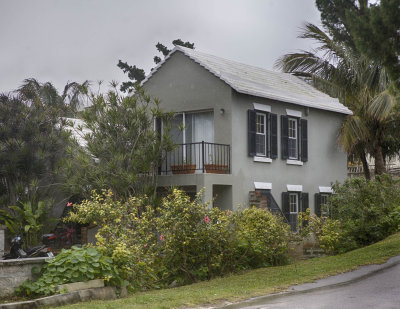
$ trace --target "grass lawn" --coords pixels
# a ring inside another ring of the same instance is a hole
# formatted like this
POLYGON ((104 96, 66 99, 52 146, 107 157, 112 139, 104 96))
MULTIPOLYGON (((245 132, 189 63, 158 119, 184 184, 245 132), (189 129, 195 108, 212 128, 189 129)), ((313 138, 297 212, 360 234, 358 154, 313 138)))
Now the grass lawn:
POLYGON ((62 307, 65 308, 168 308, 191 307, 203 305, 220 304, 226 301, 237 301, 284 290, 291 285, 309 282, 332 275, 353 270, 363 265, 372 264, 381 264, 391 257, 400 254, 400 232, 382 241, 373 245, 346 253, 341 255, 317 258, 304 261, 298 261, 287 266, 265 268, 243 272, 242 274, 212 280, 176 288, 136 293, 126 298, 113 301, 95 301, 62 307))

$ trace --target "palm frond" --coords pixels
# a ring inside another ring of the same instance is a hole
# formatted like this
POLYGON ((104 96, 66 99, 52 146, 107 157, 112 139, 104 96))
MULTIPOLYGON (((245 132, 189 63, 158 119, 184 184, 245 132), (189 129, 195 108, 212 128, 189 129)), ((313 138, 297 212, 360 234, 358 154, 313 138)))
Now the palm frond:
POLYGON ((355 147, 361 143, 366 143, 369 137, 368 129, 365 124, 362 118, 358 116, 348 116, 346 120, 343 124, 341 129, 341 133, 339 137, 339 142, 343 147, 346 152, 351 152, 355 147))
POLYGON ((301 38, 311 39, 317 42, 320 46, 315 50, 318 52, 322 52, 325 58, 330 61, 334 61, 335 57, 336 58, 344 59, 345 48, 341 43, 336 42, 331 38, 321 29, 317 26, 311 23, 305 23, 304 27, 301 29, 302 31, 298 37, 301 38))
POLYGON ((369 105, 368 113, 376 119, 383 121, 389 118, 393 113, 394 109, 399 103, 399 98, 395 97, 389 90, 390 89, 385 89, 387 90, 383 91, 373 98, 373 99, 369 105))

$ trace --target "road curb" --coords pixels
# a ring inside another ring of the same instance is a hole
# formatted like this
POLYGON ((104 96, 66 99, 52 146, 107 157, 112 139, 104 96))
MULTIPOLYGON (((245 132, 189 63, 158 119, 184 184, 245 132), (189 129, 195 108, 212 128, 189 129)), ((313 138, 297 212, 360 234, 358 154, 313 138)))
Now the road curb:
POLYGON ((81 302, 84 302, 92 300, 109 300, 117 298, 116 291, 116 287, 102 287, 96 288, 88 289, 61 294, 58 294, 28 301, 3 304, 0 304, 0 309, 27 309, 40 308, 46 306, 59 306, 81 302))
POLYGON ((306 283, 298 285, 290 286, 287 291, 283 292, 254 297, 238 303, 234 303, 226 305, 214 307, 208 307, 211 308, 221 308, 232 309, 241 308, 245 305, 250 307, 253 303, 257 303, 264 300, 299 294, 301 294, 319 290, 327 289, 338 286, 344 285, 362 280, 375 274, 380 271, 387 269, 400 264, 400 255, 391 258, 382 264, 363 265, 356 270, 332 276, 309 283, 306 283))

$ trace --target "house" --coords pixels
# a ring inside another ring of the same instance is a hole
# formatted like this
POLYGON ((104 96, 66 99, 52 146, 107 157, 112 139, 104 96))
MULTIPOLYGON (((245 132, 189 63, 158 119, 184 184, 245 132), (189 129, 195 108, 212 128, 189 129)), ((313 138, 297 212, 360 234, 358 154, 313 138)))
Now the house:
MULTIPOLYGON (((176 113, 171 125, 171 137, 177 145, 176 150, 165 154, 163 164, 160 168, 158 184, 160 188, 178 186, 189 192, 197 192, 204 187, 204 199, 223 209, 235 209, 240 205, 258 204, 284 214, 287 220, 295 224, 298 212, 310 208, 312 212, 319 212, 319 205, 331 191, 331 182, 344 180, 347 175, 347 157, 337 144, 338 131, 344 119, 352 112, 338 101, 318 91, 302 80, 289 74, 271 71, 225 59, 193 50, 177 46, 151 73, 143 82, 144 88, 152 95, 160 99, 162 108, 176 113)), ((164 124, 156 123, 157 130, 162 130, 164 124)))

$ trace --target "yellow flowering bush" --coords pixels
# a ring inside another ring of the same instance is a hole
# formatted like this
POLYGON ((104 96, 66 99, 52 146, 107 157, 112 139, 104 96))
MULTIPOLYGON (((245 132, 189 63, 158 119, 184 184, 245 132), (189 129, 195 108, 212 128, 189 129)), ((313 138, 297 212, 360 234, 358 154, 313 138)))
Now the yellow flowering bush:
POLYGON ((288 244, 291 234, 289 225, 284 223, 282 217, 275 216, 265 209, 251 207, 235 213, 234 218, 235 234, 236 234, 239 258, 238 264, 248 268, 276 265, 281 265, 287 262, 288 244))
POLYGON ((297 233, 298 239, 302 239, 307 238, 311 235, 315 236, 321 249, 323 249, 326 254, 333 254, 342 253, 356 248, 357 246, 351 238, 347 238, 342 223, 338 220, 329 218, 325 216, 318 217, 317 215, 311 214, 309 209, 306 210, 308 211, 299 213, 298 219, 299 221, 299 229, 297 233))
POLYGON ((154 264, 157 259, 157 253, 154 247, 157 245, 154 222, 155 213, 153 208, 146 197, 140 198, 131 197, 126 202, 115 200, 113 194, 110 190, 103 190, 101 194, 93 192, 92 198, 74 206, 74 211, 69 213, 67 220, 80 223, 87 223, 94 222, 100 227, 96 235, 97 243, 97 248, 104 254, 111 257, 118 268, 122 277, 132 283, 132 288, 146 288, 153 287, 158 278, 157 278, 154 264))
POLYGON ((253 208, 239 212, 223 211, 217 208, 213 208, 201 201, 201 191, 193 201, 182 190, 174 189, 169 195, 161 200, 157 206, 152 205, 146 197, 131 198, 125 202, 115 200, 111 191, 104 191, 100 194, 94 192, 92 199, 84 201, 79 205, 74 205, 74 211, 70 213, 68 220, 81 223, 97 222, 99 229, 96 236, 98 249, 112 259, 122 277, 131 283, 133 289, 146 289, 173 284, 185 284, 223 275, 247 268, 281 264, 286 261, 287 247, 290 232, 287 224, 266 210, 253 208))
POLYGON ((164 278, 171 278, 181 284, 207 279, 229 272, 233 270, 233 256, 234 249, 232 245, 234 236, 231 224, 231 219, 229 214, 216 208, 210 208, 207 203, 202 203, 200 198, 201 191, 193 202, 183 191, 174 189, 170 195, 162 200, 159 211, 160 215, 156 219, 160 248, 163 257, 162 262, 164 278))

